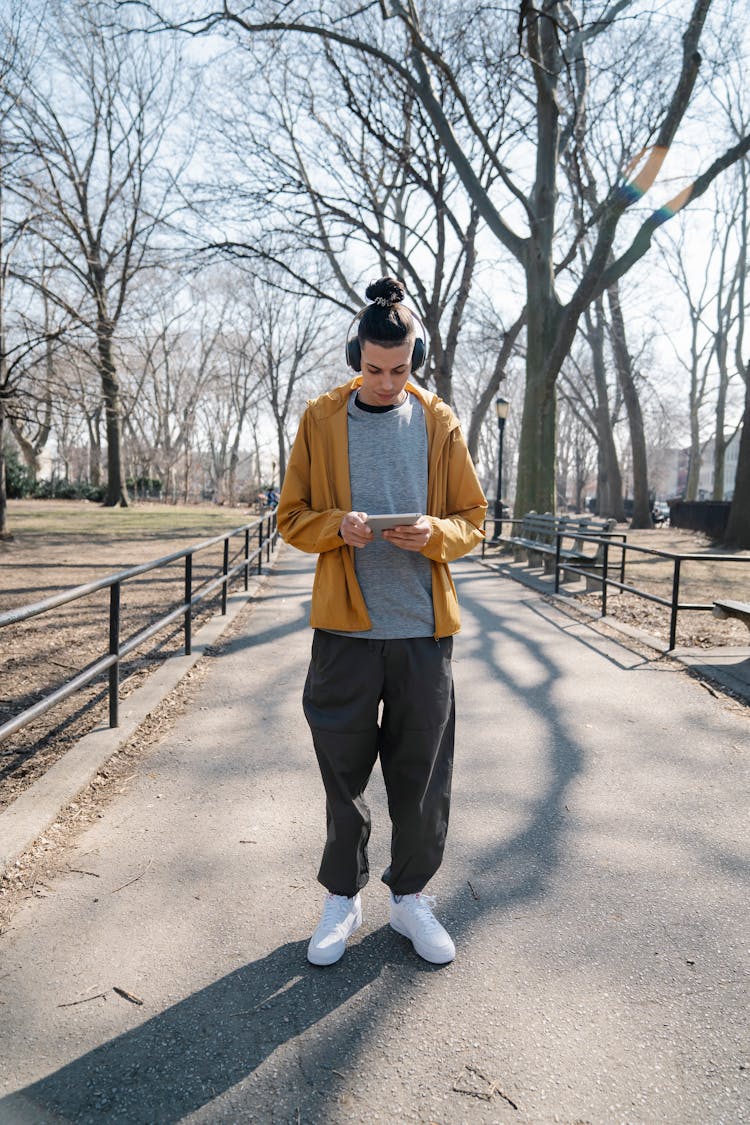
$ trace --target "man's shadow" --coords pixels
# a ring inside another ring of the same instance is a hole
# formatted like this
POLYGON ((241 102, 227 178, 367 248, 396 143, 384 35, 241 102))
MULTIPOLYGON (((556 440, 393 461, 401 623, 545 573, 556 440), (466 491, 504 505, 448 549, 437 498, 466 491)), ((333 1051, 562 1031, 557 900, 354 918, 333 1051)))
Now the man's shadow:
POLYGON ((343 961, 321 971, 306 962, 306 941, 287 943, 261 959, 237 969, 129 1031, 105 1043, 13 1095, 0 1099, 0 1120, 55 1121, 140 1125, 177 1123, 251 1075, 276 1049, 321 1021, 378 978, 386 968, 401 961, 413 963, 413 953, 385 926, 351 945, 343 961))

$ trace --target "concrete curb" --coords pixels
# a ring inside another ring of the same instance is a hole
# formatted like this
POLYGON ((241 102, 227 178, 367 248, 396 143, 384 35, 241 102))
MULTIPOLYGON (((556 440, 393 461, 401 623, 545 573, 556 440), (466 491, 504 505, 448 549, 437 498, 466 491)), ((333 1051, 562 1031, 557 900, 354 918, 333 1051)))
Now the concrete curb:
POLYGON ((83 737, 12 803, 0 816, 0 875, 21 856, 56 819, 60 813, 91 781, 108 760, 136 731, 146 718, 181 681, 247 605, 256 598, 268 579, 278 555, 278 549, 261 576, 251 576, 249 590, 228 595, 226 615, 213 617, 194 634, 191 655, 170 657, 146 679, 142 685, 121 701, 119 711, 120 725, 116 728, 99 726, 83 737))

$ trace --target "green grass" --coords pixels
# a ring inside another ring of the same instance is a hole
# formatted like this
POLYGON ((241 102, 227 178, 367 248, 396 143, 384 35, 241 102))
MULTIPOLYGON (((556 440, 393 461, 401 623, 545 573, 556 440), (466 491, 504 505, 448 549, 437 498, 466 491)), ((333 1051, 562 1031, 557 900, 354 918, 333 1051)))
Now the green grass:
POLYGON ((158 504, 141 504, 126 508, 105 508, 100 505, 77 501, 40 501, 23 500, 8 502, 8 529, 17 543, 38 541, 46 539, 97 542, 115 542, 124 540, 162 538, 209 538, 226 530, 251 522, 258 517, 244 508, 229 509, 206 505, 194 507, 158 504))

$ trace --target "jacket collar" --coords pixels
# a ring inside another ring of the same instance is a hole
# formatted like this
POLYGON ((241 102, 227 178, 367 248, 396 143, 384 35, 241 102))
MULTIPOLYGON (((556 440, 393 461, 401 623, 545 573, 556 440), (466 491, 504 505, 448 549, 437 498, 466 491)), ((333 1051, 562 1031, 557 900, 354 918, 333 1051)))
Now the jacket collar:
MULTIPOLYGON (((456 417, 447 405, 437 394, 427 391, 408 380, 404 388, 416 397, 422 405, 429 419, 436 428, 447 431, 454 429, 458 424, 456 417)), ((309 401, 308 406, 315 418, 320 419, 329 418, 347 405, 351 392, 359 387, 362 382, 361 376, 357 375, 349 381, 309 401)))

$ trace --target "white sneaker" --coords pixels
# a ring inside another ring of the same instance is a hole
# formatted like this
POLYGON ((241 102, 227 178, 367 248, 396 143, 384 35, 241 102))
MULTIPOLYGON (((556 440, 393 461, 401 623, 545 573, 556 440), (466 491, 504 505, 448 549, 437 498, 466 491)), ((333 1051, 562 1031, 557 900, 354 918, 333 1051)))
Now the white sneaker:
POLYGON ((337 962, 344 955, 347 939, 362 925, 362 915, 360 894, 350 897, 327 893, 321 919, 309 942, 307 957, 312 964, 323 966, 337 962))
POLYGON ((445 964, 455 959, 455 946, 447 931, 435 917, 433 911, 436 901, 434 897, 419 893, 401 896, 399 902, 391 892, 390 925, 395 931, 410 939, 416 952, 427 961, 437 964, 445 964))

